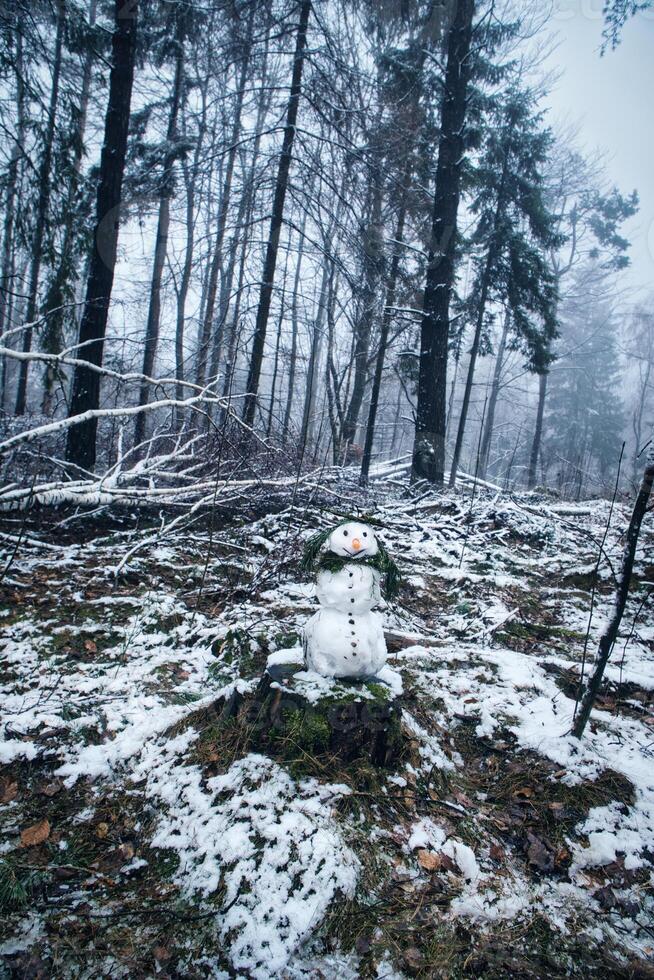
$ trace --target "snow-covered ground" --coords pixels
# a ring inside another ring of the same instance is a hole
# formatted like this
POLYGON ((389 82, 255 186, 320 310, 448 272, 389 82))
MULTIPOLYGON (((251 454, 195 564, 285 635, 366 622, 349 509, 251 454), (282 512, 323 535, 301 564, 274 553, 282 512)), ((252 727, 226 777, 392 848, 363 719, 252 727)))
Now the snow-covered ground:
MULTIPOLYGON (((631 959, 653 955, 654 769, 654 613, 647 598, 654 586, 651 520, 645 530, 632 596, 599 705, 581 744, 570 735, 575 690, 591 611, 587 672, 607 613, 628 511, 615 507, 594 592, 594 570, 610 509, 603 501, 561 506, 556 501, 477 488, 473 507, 470 489, 416 498, 380 483, 364 504, 405 576, 400 599, 384 611, 394 670, 402 675, 407 757, 399 771, 372 774, 331 764, 328 757, 268 757, 202 715, 217 698, 252 691, 270 653, 296 644, 303 623, 314 609, 312 585, 297 572, 303 539, 343 513, 305 500, 246 523, 225 523, 212 535, 196 523, 162 535, 124 561, 137 540, 136 532, 110 529, 69 545, 56 528, 26 529, 4 582, 0 745, 1 898, 9 909, 0 950, 13 969, 38 960, 52 976, 351 977, 520 975, 516 954, 539 976, 619 976, 631 959)), ((9 558, 21 527, 6 521, 0 539, 9 558)))

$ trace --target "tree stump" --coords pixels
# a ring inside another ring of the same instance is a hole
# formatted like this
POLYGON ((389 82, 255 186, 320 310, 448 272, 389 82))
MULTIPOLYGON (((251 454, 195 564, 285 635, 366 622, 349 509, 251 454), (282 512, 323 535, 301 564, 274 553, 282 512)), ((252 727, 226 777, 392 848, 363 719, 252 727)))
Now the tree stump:
POLYGON ((270 664, 253 694, 231 699, 221 710, 222 719, 233 718, 236 724, 247 729, 248 741, 253 748, 293 753, 299 751, 313 755, 328 754, 345 763, 362 758, 377 767, 393 767, 399 763, 407 746, 402 727, 401 698, 382 677, 363 681, 331 680, 306 671, 302 663, 270 664))

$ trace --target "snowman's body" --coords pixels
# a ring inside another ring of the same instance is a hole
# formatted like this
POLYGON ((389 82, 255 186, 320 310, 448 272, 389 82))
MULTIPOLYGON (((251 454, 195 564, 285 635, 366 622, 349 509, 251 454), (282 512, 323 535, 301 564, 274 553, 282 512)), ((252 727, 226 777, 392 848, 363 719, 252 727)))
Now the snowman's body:
POLYGON ((380 572, 362 562, 362 557, 375 555, 378 549, 373 533, 366 525, 347 524, 335 530, 328 541, 329 550, 338 557, 347 559, 341 568, 335 571, 321 570, 317 577, 317 595, 321 608, 306 624, 304 636, 306 666, 326 677, 370 677, 376 675, 386 662, 387 651, 380 617, 372 609, 381 601, 380 572), (353 553, 346 545, 351 541, 362 543, 353 553), (343 535, 344 528, 347 532, 347 540, 343 535))

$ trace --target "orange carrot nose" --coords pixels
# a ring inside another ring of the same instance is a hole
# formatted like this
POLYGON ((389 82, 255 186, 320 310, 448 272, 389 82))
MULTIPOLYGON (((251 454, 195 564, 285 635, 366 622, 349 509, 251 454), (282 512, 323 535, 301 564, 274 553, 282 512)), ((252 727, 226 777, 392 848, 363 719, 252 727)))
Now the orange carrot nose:
POLYGON ((356 551, 360 550, 361 546, 361 541, 357 538, 356 538, 352 540, 352 546, 356 551))

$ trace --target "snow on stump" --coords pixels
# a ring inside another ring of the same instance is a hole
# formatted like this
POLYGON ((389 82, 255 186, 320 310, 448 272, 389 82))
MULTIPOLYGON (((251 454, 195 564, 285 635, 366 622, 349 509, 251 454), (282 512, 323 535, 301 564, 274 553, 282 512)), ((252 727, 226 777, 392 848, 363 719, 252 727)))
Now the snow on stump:
POLYGON ((407 740, 402 730, 401 677, 389 668, 384 668, 375 678, 354 681, 327 678, 306 669, 301 660, 301 651, 296 662, 270 663, 253 694, 228 708, 238 726, 247 728, 250 747, 291 755, 299 751, 313 755, 328 754, 345 764, 361 758, 378 767, 395 767, 406 752, 407 740))

